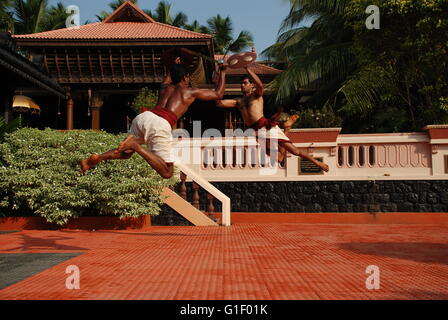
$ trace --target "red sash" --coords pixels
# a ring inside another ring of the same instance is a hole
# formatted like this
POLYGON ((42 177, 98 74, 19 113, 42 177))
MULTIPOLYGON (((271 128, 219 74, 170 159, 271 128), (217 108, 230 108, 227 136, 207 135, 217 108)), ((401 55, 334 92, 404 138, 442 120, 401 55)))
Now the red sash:
POLYGON ((268 130, 277 125, 278 125, 278 122, 272 119, 268 119, 264 117, 261 118, 249 127, 255 130, 258 130, 265 127, 268 130))
POLYGON ((172 128, 175 126, 178 120, 178 119, 175 113, 166 109, 158 107, 156 107, 150 111, 168 121, 172 128))

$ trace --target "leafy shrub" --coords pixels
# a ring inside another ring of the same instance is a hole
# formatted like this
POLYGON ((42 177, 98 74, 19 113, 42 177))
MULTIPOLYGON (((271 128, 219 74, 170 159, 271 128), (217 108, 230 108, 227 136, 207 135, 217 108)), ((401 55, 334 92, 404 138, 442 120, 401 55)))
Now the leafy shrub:
POLYGON ((159 96, 157 91, 151 90, 146 87, 145 87, 143 88, 142 88, 137 96, 134 100, 131 106, 131 107, 137 114, 143 111, 145 111, 153 109, 157 104, 159 96))
POLYGON ((308 108, 303 110, 291 110, 291 113, 283 113, 279 120, 280 122, 284 122, 288 119, 290 115, 296 114, 300 116, 294 124, 292 128, 321 128, 340 127, 342 124, 342 120, 339 116, 335 114, 331 108, 325 107, 321 110, 308 108))
POLYGON ((0 118, 0 143, 4 141, 5 134, 12 132, 22 127, 22 119, 20 115, 19 117, 13 120, 8 123, 2 118, 0 118))
POLYGON ((162 189, 177 183, 176 175, 171 179, 163 180, 140 156, 134 155, 130 160, 115 160, 102 163, 84 174, 80 174, 79 161, 95 152, 102 153, 115 148, 125 135, 114 135, 103 132, 83 131, 75 131, 61 132, 49 129, 42 131, 37 129, 25 128, 6 135, 4 143, 0 144, 0 211, 5 215, 40 215, 49 222, 64 225, 69 219, 85 215, 116 215, 122 217, 138 217, 144 215, 158 215, 163 201, 160 195, 162 189))

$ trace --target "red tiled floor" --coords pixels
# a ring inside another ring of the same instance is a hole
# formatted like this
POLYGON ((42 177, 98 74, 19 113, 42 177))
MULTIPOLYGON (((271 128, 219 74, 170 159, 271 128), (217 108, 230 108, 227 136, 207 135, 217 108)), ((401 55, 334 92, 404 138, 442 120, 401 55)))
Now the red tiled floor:
POLYGON ((1 290, 0 299, 88 299, 209 300, 348 299, 448 299, 448 232, 446 226, 428 225, 352 225, 290 224, 238 224, 228 227, 152 227, 143 231, 98 231, 94 232, 69 230, 53 231, 26 231, 0 235, 0 253, 79 252, 83 254, 1 290), (77 265, 81 271, 80 290, 69 290, 64 286, 68 275, 64 272, 68 265, 77 265), (368 275, 364 272, 369 264, 380 267, 380 290, 366 290, 365 282, 368 275))

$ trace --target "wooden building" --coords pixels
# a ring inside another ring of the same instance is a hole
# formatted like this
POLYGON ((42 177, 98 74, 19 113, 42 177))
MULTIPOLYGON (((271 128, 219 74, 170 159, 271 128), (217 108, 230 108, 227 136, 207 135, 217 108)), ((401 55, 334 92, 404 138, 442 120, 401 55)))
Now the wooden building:
MULTIPOLYGON (((167 49, 183 47, 199 53, 190 66, 195 69, 193 80, 195 87, 212 88, 212 76, 215 66, 213 59, 204 59, 199 56, 214 57, 212 35, 198 33, 157 22, 131 2, 126 1, 104 21, 85 25, 75 28, 68 28, 39 33, 13 36, 20 49, 28 52, 33 61, 37 62, 55 80, 67 91, 67 99, 61 102, 40 89, 23 89, 23 93, 33 97, 38 102, 47 106, 41 113, 41 127, 51 127, 61 129, 102 129, 113 133, 126 132, 135 113, 129 106, 143 86, 157 91, 167 71, 161 61, 162 53, 167 49)), ((194 120, 203 121, 203 129, 210 127, 221 129, 226 128, 227 111, 217 109, 214 103, 196 101, 178 125, 190 129, 194 120)), ((234 89, 230 84, 225 93, 232 93, 234 89)), ((228 79, 232 78, 229 72, 228 79)))

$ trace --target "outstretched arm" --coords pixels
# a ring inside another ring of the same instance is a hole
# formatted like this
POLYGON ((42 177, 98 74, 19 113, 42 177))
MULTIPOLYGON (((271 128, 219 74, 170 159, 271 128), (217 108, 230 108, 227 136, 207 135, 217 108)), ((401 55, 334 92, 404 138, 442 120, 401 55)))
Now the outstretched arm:
POLYGON ((252 78, 254 82, 255 86, 255 94, 259 96, 262 96, 264 93, 264 87, 262 82, 255 72, 251 69, 249 67, 245 67, 245 68, 248 73, 252 78))
POLYGON ((161 84, 163 86, 169 85, 172 84, 172 81, 170 73, 168 72, 165 78, 161 84))
POLYGON ((226 66, 221 64, 220 69, 220 75, 217 87, 215 90, 197 89, 192 91, 192 96, 195 98, 206 101, 220 100, 223 98, 225 89, 225 72, 226 66))
POLYGON ((222 108, 234 108, 238 106, 238 100, 236 99, 226 99, 224 100, 217 100, 216 102, 216 106, 222 108))

